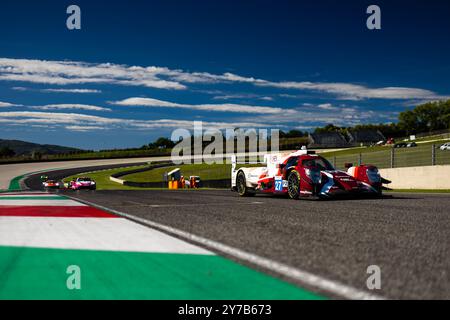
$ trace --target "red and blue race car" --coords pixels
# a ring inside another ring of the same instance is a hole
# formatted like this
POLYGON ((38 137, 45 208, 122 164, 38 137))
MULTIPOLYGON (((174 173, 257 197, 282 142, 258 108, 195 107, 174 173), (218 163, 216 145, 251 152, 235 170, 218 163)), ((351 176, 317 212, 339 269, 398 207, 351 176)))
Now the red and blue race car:
POLYGON ((371 165, 348 166, 347 172, 334 169, 329 161, 311 151, 301 150, 288 154, 269 154, 264 157, 265 167, 251 167, 237 168, 236 156, 232 158, 232 189, 238 192, 239 196, 251 196, 258 192, 273 194, 286 194, 293 199, 297 199, 305 197, 330 198, 337 196, 361 196, 368 195, 381 196, 384 184, 391 183, 381 177, 376 167, 371 165))
POLYGON ((43 182, 42 181, 42 185, 46 190, 51 189, 59 189, 63 187, 64 186, 62 182, 57 181, 53 180, 48 180, 48 179, 43 182))

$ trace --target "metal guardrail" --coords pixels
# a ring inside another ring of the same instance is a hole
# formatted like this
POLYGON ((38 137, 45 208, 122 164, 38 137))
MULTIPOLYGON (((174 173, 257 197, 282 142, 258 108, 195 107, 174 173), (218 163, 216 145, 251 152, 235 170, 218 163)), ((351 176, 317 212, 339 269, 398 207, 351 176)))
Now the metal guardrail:
POLYGON ((366 152, 352 155, 347 155, 337 156, 329 158, 336 168, 341 169, 345 169, 345 163, 362 164, 362 163, 374 165, 380 168, 389 168, 408 167, 421 166, 444 165, 450 165, 450 150, 440 150, 440 145, 434 144, 432 146, 428 145, 409 148, 386 148, 386 150, 370 152, 366 152))

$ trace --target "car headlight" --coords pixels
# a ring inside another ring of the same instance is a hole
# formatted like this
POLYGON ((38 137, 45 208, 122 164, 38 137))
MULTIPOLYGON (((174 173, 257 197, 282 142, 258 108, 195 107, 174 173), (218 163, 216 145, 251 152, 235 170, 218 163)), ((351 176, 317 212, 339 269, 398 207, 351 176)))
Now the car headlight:
POLYGON ((91 181, 91 185, 95 185, 96 183, 97 182, 91 181))
POLYGON ((305 174, 309 177, 314 184, 320 184, 321 182, 321 174, 320 170, 307 168, 305 170, 305 174))

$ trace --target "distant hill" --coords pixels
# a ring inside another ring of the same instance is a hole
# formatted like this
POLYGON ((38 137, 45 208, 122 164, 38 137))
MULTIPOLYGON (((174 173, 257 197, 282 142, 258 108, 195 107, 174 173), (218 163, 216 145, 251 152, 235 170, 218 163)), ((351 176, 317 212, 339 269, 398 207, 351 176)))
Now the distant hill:
POLYGON ((82 151, 79 149, 73 148, 55 145, 41 144, 32 143, 18 140, 6 140, 0 139, 0 148, 7 147, 13 150, 16 155, 30 155, 34 152, 38 152, 42 154, 52 155, 73 152, 78 151, 82 151))

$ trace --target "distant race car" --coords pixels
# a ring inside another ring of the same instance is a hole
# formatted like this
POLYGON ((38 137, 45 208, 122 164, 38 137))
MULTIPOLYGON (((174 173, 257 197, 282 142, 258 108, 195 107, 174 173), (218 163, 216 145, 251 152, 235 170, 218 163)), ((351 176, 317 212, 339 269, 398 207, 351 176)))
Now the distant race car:
POLYGON ((446 150, 450 150, 450 143, 446 143, 440 146, 440 150, 444 151, 446 150))
POLYGON ((394 148, 405 148, 407 147, 407 143, 403 142, 399 143, 396 143, 394 146, 394 148))
POLYGON ((53 180, 49 180, 47 179, 42 183, 44 188, 47 189, 61 189, 59 188, 63 187, 63 183, 61 183, 57 181, 53 180))
POLYGON ((394 148, 408 148, 417 147, 417 144, 414 142, 400 142, 402 143, 398 143, 394 145, 394 148))
POLYGON ((302 150, 289 154, 269 154, 265 156, 265 167, 251 167, 237 168, 236 156, 232 157, 232 190, 237 191, 240 196, 252 196, 258 192, 272 194, 287 194, 292 199, 297 199, 305 197, 330 198, 341 195, 356 196, 372 195, 377 196, 382 195, 383 185, 391 182, 382 178, 375 166, 367 165, 353 166, 349 163, 347 172, 337 170, 324 158, 309 151, 302 150))
POLYGON ((69 184, 69 188, 73 190, 79 190, 83 189, 96 190, 96 182, 90 178, 88 177, 80 177, 76 179, 71 181, 69 184))

